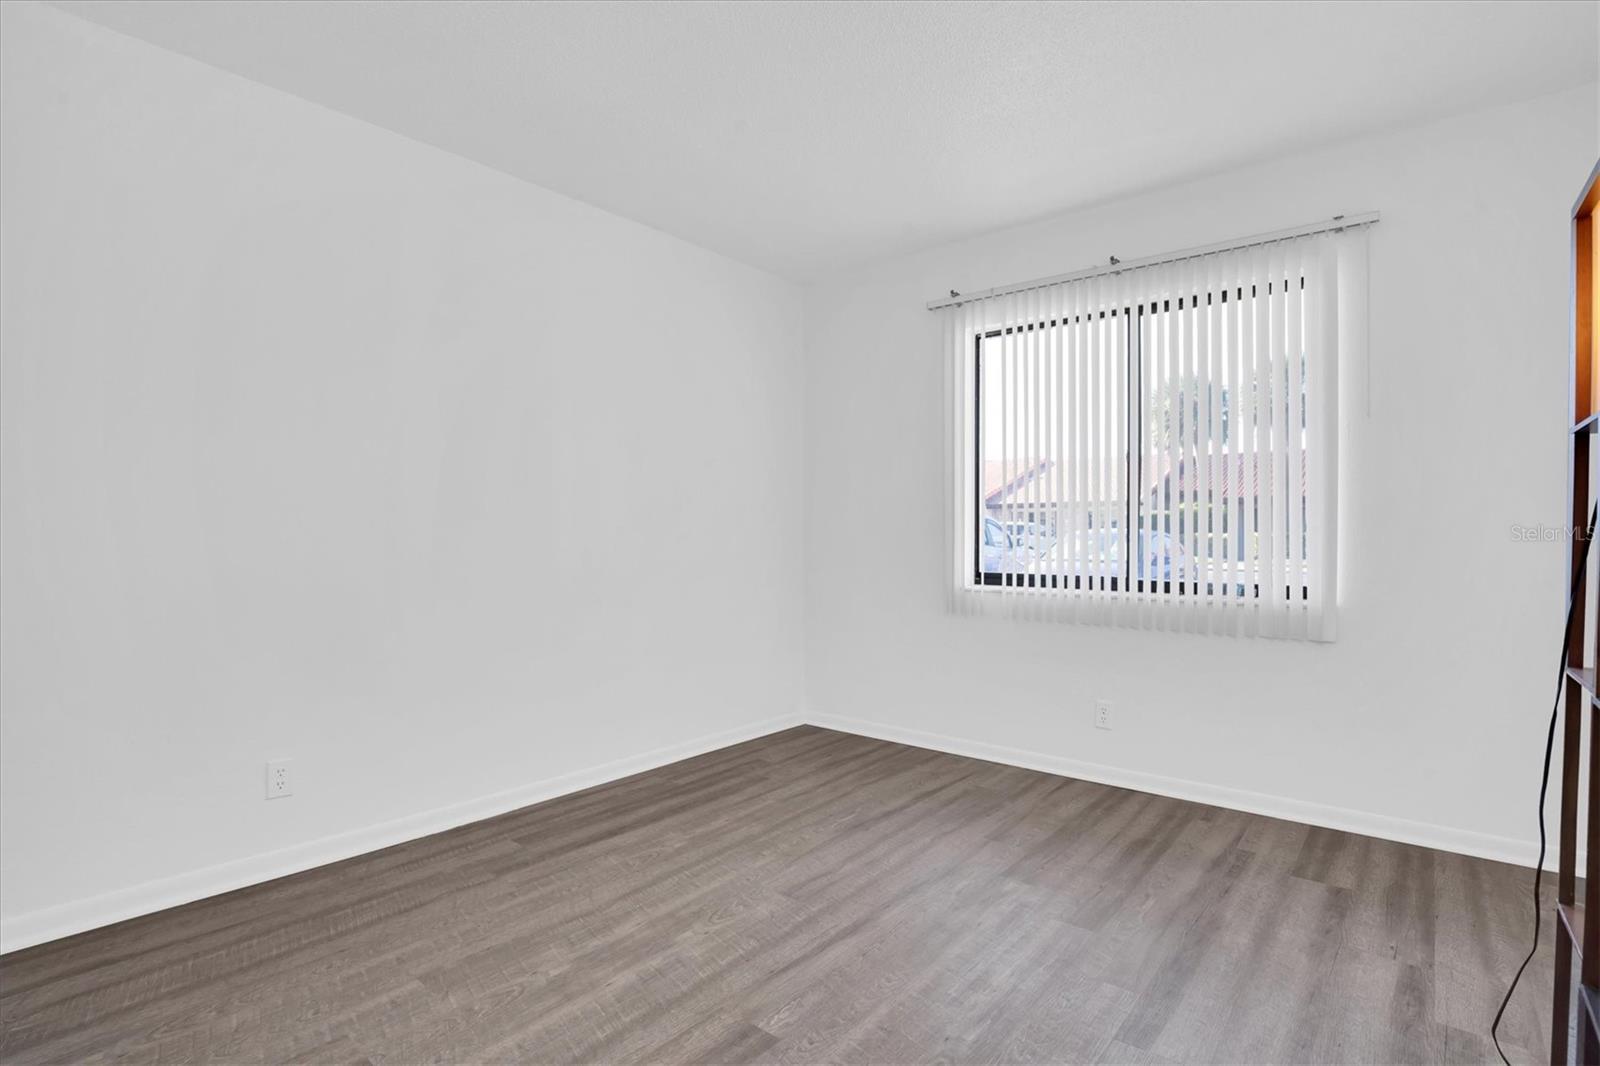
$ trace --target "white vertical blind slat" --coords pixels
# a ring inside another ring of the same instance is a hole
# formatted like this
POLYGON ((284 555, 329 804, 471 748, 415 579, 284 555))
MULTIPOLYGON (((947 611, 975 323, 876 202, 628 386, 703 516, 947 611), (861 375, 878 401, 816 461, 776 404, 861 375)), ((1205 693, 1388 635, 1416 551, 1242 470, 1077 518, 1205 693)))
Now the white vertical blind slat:
POLYGON ((1135 320, 1136 340, 1140 353, 1141 375, 1140 389, 1141 395, 1139 499, 1132 545, 1135 586, 1145 607, 1142 620, 1149 626, 1155 622, 1155 577, 1148 563, 1156 544, 1153 527, 1155 506, 1151 485, 1157 484, 1159 461, 1154 428, 1160 413, 1156 399, 1159 382, 1159 367, 1153 317, 1149 301, 1157 279, 1151 276, 1147 289, 1136 294, 1140 307, 1135 320))
MULTIPOLYGON (((1013 448, 1012 428, 1014 423, 1011 360, 1013 343, 1010 328, 1012 320, 1011 309, 1017 298, 1015 294, 1009 294, 1001 298, 1000 332, 997 338, 1001 378, 1001 433, 1003 453, 1002 465, 998 480, 1000 485, 998 514, 1003 523, 1012 478, 1013 448)), ((1001 558, 1004 588, 1009 589, 1013 580, 1014 559, 1009 551, 1002 551, 1001 558)))
POLYGON ((1107 306, 1107 290, 1110 283, 1110 277, 1095 278, 1094 299, 1097 326, 1099 386, 1097 396, 1099 420, 1097 438, 1099 483, 1097 493, 1098 546, 1100 553, 1100 600, 1103 612, 1108 611, 1113 590, 1115 531, 1112 525, 1114 485, 1113 472, 1115 460, 1113 455, 1114 351, 1113 340, 1114 324, 1107 306))
POLYGON ((1016 339, 1021 387, 1019 398, 1018 478, 1011 523, 1016 541, 1017 582, 1022 599, 1018 609, 1025 615, 1032 605, 1027 594, 1030 577, 1025 531, 1033 457, 1031 445, 1032 419, 1031 351, 1034 332, 1031 328, 1032 304, 1036 289, 1022 294, 1019 301, 1016 339))
POLYGON ((1139 591, 1139 524, 1142 507, 1142 472, 1144 460, 1144 440, 1139 428, 1144 425, 1144 380, 1138 336, 1140 319, 1138 297, 1128 273, 1117 276, 1113 298, 1121 315, 1119 329, 1124 347, 1122 360, 1124 379, 1122 408, 1128 421, 1122 432, 1123 488, 1125 496, 1121 504, 1120 554, 1124 609, 1120 615, 1127 623, 1142 626, 1148 624, 1143 599, 1139 591))
POLYGON ((1303 242, 1297 242, 1286 247, 1286 298, 1287 304, 1285 438, 1286 448, 1285 509, 1287 514, 1286 581, 1291 635, 1303 638, 1305 633, 1303 518, 1302 510, 1304 497, 1303 381, 1302 358, 1304 350, 1303 315, 1303 242))
MULTIPOLYGON (((964 558, 956 560, 956 573, 962 576, 962 589, 968 588, 975 579, 975 573, 982 568, 984 538, 980 525, 983 512, 982 491, 985 480, 982 458, 983 450, 982 435, 986 430, 987 383, 984 378, 982 347, 989 305, 989 300, 979 300, 962 306, 965 328, 957 334, 962 350, 951 355, 970 367, 970 377, 965 384, 965 420, 961 428, 963 459, 966 474, 960 493, 963 499, 961 507, 951 519, 958 522, 969 540, 964 558)), ((972 596, 961 595, 967 613, 974 613, 980 605, 972 596)))
POLYGON ((1112 284, 1111 301, 1117 312, 1119 396, 1117 408, 1120 420, 1117 445, 1119 499, 1117 509, 1120 528, 1119 545, 1119 574, 1118 621, 1137 621, 1137 611, 1130 602, 1135 546, 1136 519, 1132 506, 1135 497, 1133 492, 1135 432, 1137 424, 1132 413, 1132 406, 1135 402, 1133 358, 1137 350, 1133 338, 1129 274, 1116 276, 1112 284))
MULTIPOLYGON (((961 316, 953 314, 944 316, 940 324, 943 348, 946 354, 942 365, 946 403, 945 417, 949 426, 963 426, 961 407, 961 391, 954 379, 959 365, 953 355, 955 348, 955 334, 961 316)), ((958 481, 956 474, 955 448, 959 433, 947 432, 943 460, 943 494, 944 512, 948 516, 954 513, 958 481)), ((959 535, 959 524, 948 520, 944 524, 943 536, 947 569, 960 555, 956 545, 959 535)), ((947 572, 945 594, 946 610, 954 610, 958 605, 960 585, 951 581, 947 572)))
MULTIPOLYGON (((1087 491, 1087 400, 1086 351, 1087 337, 1083 322, 1085 286, 1076 285, 1071 288, 1073 300, 1070 326, 1073 400, 1072 405, 1073 415, 1071 429, 1074 509, 1071 551, 1073 584, 1081 594, 1088 590, 1087 491)), ((1078 602, 1083 605, 1087 600, 1086 595, 1080 595, 1078 602)))
POLYGON ((1150 541, 1145 531, 1151 509, 1149 491, 1154 462, 1150 428, 1153 415, 1152 394, 1152 346, 1146 342, 1149 318, 1147 313, 1148 293, 1144 287, 1152 280, 1144 277, 1137 286, 1132 278, 1125 276, 1127 304, 1132 310, 1129 329, 1136 355, 1135 361, 1136 425, 1130 428, 1136 462, 1132 480, 1134 498, 1131 505, 1132 516, 1125 546, 1128 557, 1131 591, 1138 599, 1137 622, 1141 628, 1149 628, 1155 623, 1154 600, 1146 567, 1150 541))
POLYGON ((1287 600, 1285 560, 1286 514, 1283 488, 1287 471, 1286 416, 1287 392, 1286 365, 1286 324, 1285 259, 1281 247, 1273 246, 1269 259, 1270 315, 1270 391, 1269 438, 1271 453, 1269 462, 1270 478, 1268 490, 1270 541, 1269 553, 1274 609, 1270 617, 1275 632, 1281 632, 1287 600))
MULTIPOLYGON (((1039 320, 1042 290, 1036 289, 1029 293, 1028 312, 1027 346, 1029 369, 1028 374, 1032 391, 1028 424, 1028 479, 1025 485, 1025 511, 1021 518, 1029 588, 1038 593, 1038 568, 1035 557, 1036 535, 1034 531, 1038 508, 1040 480, 1039 465, 1042 452, 1040 432, 1040 401, 1041 395, 1039 354, 1041 331, 1039 320)), ((1037 613, 1040 596, 1036 594, 1030 597, 1031 611, 1037 613)))
POLYGON ((1068 515, 1063 547, 1064 570, 1071 597, 1070 619, 1080 621, 1084 615, 1083 599, 1080 593, 1080 529, 1082 522, 1080 462, 1082 453, 1078 437, 1082 424, 1081 413, 1080 346, 1076 328, 1077 302, 1081 295, 1082 286, 1063 286, 1062 294, 1064 379, 1065 383, 1064 424, 1062 428, 1064 478, 1068 515))
MULTIPOLYGON (((1017 293, 1010 302, 1009 325, 1007 341, 1011 387, 1010 404, 1010 446, 1011 464, 1007 494, 1007 508, 1002 517, 1008 528, 1015 515, 1022 470, 1023 424, 1023 391, 1021 379, 1023 367, 1023 351, 1022 336, 1019 330, 1022 321, 1025 293, 1017 293)), ((1008 568, 1013 594, 1020 591, 1022 578, 1020 554, 1013 545, 1008 568)))
POLYGON ((1053 532, 1048 551, 1052 587, 1057 599, 1057 618, 1066 615, 1066 601, 1063 597, 1065 562, 1064 530, 1067 520, 1067 495, 1065 490, 1063 433, 1067 418, 1065 409, 1068 397, 1064 345, 1060 324, 1064 289, 1057 285, 1046 289, 1045 313, 1050 325, 1047 334, 1052 384, 1051 415, 1048 427, 1048 445, 1051 462, 1049 471, 1050 527, 1053 532))
MULTIPOLYGON (((1213 600, 1216 584, 1214 570, 1215 551, 1214 504, 1214 426, 1212 414, 1213 377, 1212 372, 1212 334, 1213 312, 1212 305, 1214 256, 1204 256, 1199 261, 1196 300, 1197 357, 1196 361, 1197 455, 1199 514, 1197 518, 1197 537, 1202 550, 1195 563, 1198 598, 1209 606, 1213 600)), ((1201 621, 1207 632, 1211 628, 1212 612, 1202 613, 1201 621)))
POLYGON ((1101 371, 1100 363, 1101 343, 1097 313, 1097 288, 1094 279, 1085 286, 1085 298, 1081 316, 1085 345, 1084 358, 1085 380, 1086 539, 1088 596, 1086 601, 1097 618, 1099 613, 1104 548, 1101 530, 1103 511, 1100 501, 1102 451, 1099 439, 1099 414, 1101 371))
POLYGON ((1122 314, 1115 304, 1117 278, 1110 276, 1103 279, 1101 295, 1105 333, 1106 397, 1105 469, 1106 477, 1105 500, 1108 610, 1113 616, 1122 591, 1121 579, 1122 561, 1127 555, 1121 547, 1123 509, 1121 499, 1124 486, 1123 465, 1125 454, 1123 435, 1126 418, 1122 404, 1122 383, 1125 367, 1125 343, 1122 314))
POLYGON ((1199 594, 1196 572, 1201 547, 1198 537, 1198 429, 1196 391, 1198 386, 1199 346, 1199 315, 1196 302, 1200 285, 1198 277, 1199 259, 1190 259, 1183 262, 1180 288, 1182 305, 1178 318, 1180 360, 1179 383, 1179 454, 1181 497, 1180 509, 1182 586, 1189 613, 1185 620, 1185 629, 1193 628, 1197 622, 1199 594))
MULTIPOLYGON (((1194 338, 1193 283, 1195 259, 1180 262, 1174 314, 1176 339, 1174 392, 1177 400, 1174 423, 1177 436, 1176 474, 1177 478, 1177 565, 1174 576, 1186 607, 1193 602, 1194 596, 1192 569, 1196 548, 1193 525, 1193 483, 1195 468, 1192 452, 1194 435, 1192 389, 1194 338)), ((1185 617, 1185 628, 1193 619, 1185 617)))
POLYGON ((1207 370, 1210 423, 1208 442, 1208 461, 1210 500, 1208 507, 1211 526, 1208 575, 1210 583, 1210 599, 1213 605, 1225 599, 1223 567, 1225 563, 1224 525, 1225 511, 1223 503, 1222 476, 1224 471, 1222 402, 1225 381, 1222 289, 1224 282, 1222 256, 1208 256, 1208 308, 1209 342, 1207 370))
POLYGON ((1048 508, 1050 500, 1049 488, 1051 473, 1050 423, 1049 290, 1041 287, 1035 294, 1034 328, 1041 394, 1037 408, 1037 422, 1035 435, 1038 464, 1033 493, 1033 528, 1031 549, 1036 594, 1034 617, 1041 619, 1048 617, 1050 595, 1048 568, 1048 508))
POLYGON ((1102 278, 1091 279, 1088 289, 1087 323, 1089 332, 1089 369, 1091 377, 1089 396, 1090 414, 1089 418, 1090 492, 1092 511, 1093 595, 1091 600, 1099 617, 1104 600, 1106 581, 1108 547, 1105 526, 1105 410, 1105 334, 1100 305, 1100 286, 1102 278))
POLYGON ((1250 326, 1250 316, 1245 311, 1245 274, 1241 255, 1230 256, 1227 289, 1232 312, 1227 320, 1229 327, 1229 426, 1226 430, 1232 444, 1227 461, 1227 515, 1232 533, 1227 550, 1227 580, 1230 597, 1242 598, 1246 583, 1245 550, 1248 539, 1245 535, 1246 504, 1245 437, 1246 408, 1250 402, 1250 367, 1245 359, 1245 332, 1250 326))
POLYGON ((1033 487, 1032 528, 1030 549, 1036 594, 1034 617, 1041 619, 1047 617, 1049 596, 1047 551, 1049 488, 1051 450, 1049 436, 1050 411, 1048 302, 1049 290, 1043 288, 1036 290, 1034 304, 1034 342, 1041 394, 1036 405, 1035 450, 1037 466, 1033 487))
POLYGON ((1180 306, 1186 265, 1185 261, 1174 265, 1169 289, 1165 323, 1168 360, 1167 387, 1168 476, 1169 494, 1167 505, 1170 527, 1170 582, 1174 601, 1178 606, 1177 624, 1181 627, 1186 621, 1186 604, 1182 578, 1184 563, 1182 506, 1183 490, 1182 450, 1183 446, 1182 413, 1183 338, 1182 317, 1180 306))
POLYGON ((1074 392, 1070 352, 1069 306, 1070 290, 1067 286, 1053 286, 1052 290, 1057 326, 1055 332, 1060 389, 1055 430, 1057 459, 1056 488, 1058 503, 1055 550, 1057 560, 1058 588, 1063 598, 1063 616, 1070 621, 1077 621, 1078 599, 1072 592, 1071 554, 1073 513, 1071 485, 1071 462, 1073 455, 1070 447, 1069 428, 1072 424, 1074 392))
POLYGON ((1270 483, 1270 470, 1265 460, 1269 438, 1265 420, 1270 411, 1270 402, 1267 397, 1270 385, 1269 303, 1266 262, 1257 261, 1250 270, 1252 325, 1248 343, 1250 351, 1250 508, 1250 543, 1248 551, 1252 558, 1251 575, 1254 586, 1254 626, 1260 627, 1262 614, 1272 599, 1271 576, 1266 564, 1270 533, 1265 523, 1268 519, 1267 501, 1262 493, 1270 483))

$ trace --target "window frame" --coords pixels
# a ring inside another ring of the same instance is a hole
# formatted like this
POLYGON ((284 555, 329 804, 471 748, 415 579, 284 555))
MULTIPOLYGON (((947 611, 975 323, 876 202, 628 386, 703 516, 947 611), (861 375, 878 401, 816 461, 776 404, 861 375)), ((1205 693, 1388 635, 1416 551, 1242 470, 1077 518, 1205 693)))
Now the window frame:
MULTIPOLYGON (((1059 315, 1036 321, 976 330, 973 335, 973 357, 971 434, 973 443, 972 503, 974 518, 972 581, 973 588, 1071 588, 1075 590, 1123 591, 1189 595, 1188 581, 1160 580, 1130 577, 1134 551, 1120 551, 1119 572, 1108 577, 984 571, 985 527, 983 429, 984 394, 983 347, 989 339, 1041 329, 1056 328, 1081 321, 1084 316, 1059 315)), ((1171 313, 1173 300, 1169 297, 1089 313, 1092 318, 1122 317, 1126 351, 1124 413, 1128 429, 1124 471, 1123 538, 1143 520, 1141 494, 1134 489, 1143 482, 1145 424, 1138 399, 1143 396, 1143 342, 1145 313, 1171 313)), ((1222 304, 1246 298, 1243 286, 1204 292, 1208 307, 1215 298, 1222 304)), ((1244 586, 1245 594, 1225 597, 1224 602, 1247 602, 1261 599, 1260 578, 1244 586)), ((1190 297, 1177 298, 1178 312, 1199 306, 1199 292, 1190 297)), ((1310 600, 1309 583, 1301 584, 1300 600, 1310 600)), ((1296 278, 1303 297, 1307 282, 1303 273, 1296 278)), ((1249 285, 1249 299, 1258 299, 1258 284, 1249 285)), ((1285 584, 1285 599, 1293 600, 1294 586, 1285 584)), ((1203 589, 1208 597, 1217 594, 1209 580, 1203 589)), ((1267 282, 1266 295, 1273 294, 1273 282, 1267 282)))

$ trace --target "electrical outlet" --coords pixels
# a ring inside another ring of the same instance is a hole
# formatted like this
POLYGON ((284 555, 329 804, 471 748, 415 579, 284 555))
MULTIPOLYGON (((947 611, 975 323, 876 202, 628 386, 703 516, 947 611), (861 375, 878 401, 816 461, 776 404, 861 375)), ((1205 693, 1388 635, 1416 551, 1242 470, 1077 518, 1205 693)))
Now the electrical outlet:
POLYGON ((1110 730, 1112 726, 1112 704, 1106 700, 1097 700, 1095 704, 1095 715, 1094 724, 1097 729, 1110 730))
POLYGON ((277 760, 266 763, 266 796, 268 800, 290 796, 293 792, 290 760, 277 760))

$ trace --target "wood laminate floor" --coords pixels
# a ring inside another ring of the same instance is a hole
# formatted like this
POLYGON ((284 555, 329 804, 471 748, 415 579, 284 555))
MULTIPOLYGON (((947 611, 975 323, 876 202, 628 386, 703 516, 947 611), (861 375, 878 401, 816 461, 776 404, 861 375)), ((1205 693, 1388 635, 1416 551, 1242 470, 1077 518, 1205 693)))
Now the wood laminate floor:
MULTIPOLYGON (((1484 1062, 1493 1058, 1487 1021, 1531 934, 1528 870, 805 726, 387 850, 0 958, 0 1060, 27 1061, 612 1062, 1484 1062)), ((1545 1060, 1551 955, 1547 944, 1531 966, 1504 1028, 1517 1063, 1545 1060)))

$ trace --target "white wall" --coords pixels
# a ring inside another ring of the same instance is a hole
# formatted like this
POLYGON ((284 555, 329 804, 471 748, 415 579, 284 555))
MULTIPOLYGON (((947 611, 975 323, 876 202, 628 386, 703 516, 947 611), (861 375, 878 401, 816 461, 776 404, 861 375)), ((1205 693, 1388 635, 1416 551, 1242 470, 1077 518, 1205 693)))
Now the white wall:
POLYGON ((384 843, 767 728, 799 710, 801 670, 801 293, 771 276, 442 152, 43 7, 7 2, 3 10, 0 196, 0 523, 0 658, 0 936, 6 948, 384 843), (296 795, 264 801, 264 760, 294 759, 296 795))
POLYGON ((1511 526, 1564 523, 1569 209, 1597 153, 1595 86, 1252 168, 875 266, 807 291, 807 705, 812 720, 1315 821, 1531 862, 1532 810, 1559 646, 1565 546, 1516 542, 1511 526), (941 382, 938 322, 922 305, 952 288, 964 291, 1315 221, 1339 212, 1382 211, 1371 241, 1371 415, 1365 414, 1362 367, 1346 375, 1340 641, 1330 646, 950 617, 941 605, 941 382), (1092 729, 1091 700, 1114 700, 1115 729, 1092 729))

